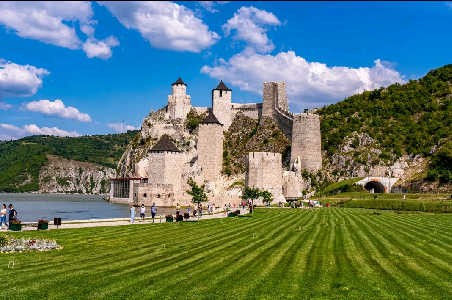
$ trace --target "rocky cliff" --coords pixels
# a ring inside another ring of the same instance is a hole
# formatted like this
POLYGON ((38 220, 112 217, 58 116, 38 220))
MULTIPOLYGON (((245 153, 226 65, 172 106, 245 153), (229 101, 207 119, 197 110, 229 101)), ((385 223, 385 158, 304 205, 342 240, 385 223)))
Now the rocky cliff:
POLYGON ((41 169, 39 175, 39 180, 40 192, 57 193, 73 193, 96 194, 108 194, 110 190, 110 178, 115 178, 115 170, 110 168, 91 163, 65 159, 57 156, 47 155, 47 161, 41 169))

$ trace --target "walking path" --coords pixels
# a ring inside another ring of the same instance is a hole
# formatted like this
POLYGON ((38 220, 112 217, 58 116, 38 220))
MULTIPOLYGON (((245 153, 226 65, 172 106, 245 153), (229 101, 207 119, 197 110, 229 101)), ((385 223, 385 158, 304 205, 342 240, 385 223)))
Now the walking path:
MULTIPOLYGON (((139 218, 135 218, 135 222, 130 222, 130 219, 118 218, 112 219, 102 219, 80 220, 73 220, 64 222, 58 227, 49 223, 48 230, 58 229, 77 228, 109 226, 135 225, 138 224, 147 224, 152 223, 152 218, 147 218, 143 221, 139 218)), ((203 214, 199 219, 200 221, 208 219, 224 218, 228 215, 224 215, 223 211, 212 214, 203 214)), ((156 216, 155 223, 162 223, 166 222, 165 215, 156 216)), ((230 211, 240 210, 240 215, 249 213, 249 209, 235 208, 230 208, 230 211)), ((28 231, 37 230, 37 227, 27 226, 22 226, 22 231, 28 231)), ((198 221, 198 218, 190 215, 189 221, 198 221)), ((4 232, 5 229, 1 230, 4 232)), ((175 216, 174 221, 175 223, 175 216)))

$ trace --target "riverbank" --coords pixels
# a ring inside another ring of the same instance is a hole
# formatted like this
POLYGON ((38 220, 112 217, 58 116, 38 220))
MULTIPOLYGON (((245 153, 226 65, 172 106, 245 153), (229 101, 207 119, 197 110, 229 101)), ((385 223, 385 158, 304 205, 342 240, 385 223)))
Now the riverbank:
MULTIPOLYGON (((129 219, 121 218, 99 219, 83 220, 74 220, 61 223, 63 224, 58 226, 52 224, 52 222, 49 223, 48 230, 64 229, 75 228, 98 227, 103 226, 115 226, 134 225, 154 223, 165 223, 166 221, 165 215, 157 215, 154 221, 150 218, 146 218, 142 220, 136 217, 134 222, 130 222, 130 217, 129 219)), ((210 219, 226 218, 228 216, 222 212, 218 212, 214 214, 204 214, 198 218, 191 215, 189 219, 182 222, 195 222, 210 219)), ((31 226, 22 226, 22 231, 36 231, 38 228, 31 226)), ((232 211, 240 210, 240 215, 243 215, 249 213, 249 209, 238 209, 238 208, 232 211)), ((0 232, 14 232, 9 230, 1 229, 0 232)), ((175 217, 173 221, 175 223, 175 217)))

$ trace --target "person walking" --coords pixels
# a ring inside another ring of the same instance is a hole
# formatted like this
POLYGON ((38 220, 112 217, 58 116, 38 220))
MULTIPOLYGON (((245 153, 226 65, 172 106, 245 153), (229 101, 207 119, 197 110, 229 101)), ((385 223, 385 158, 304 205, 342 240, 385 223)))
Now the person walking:
POLYGON ((214 214, 216 210, 215 203, 213 203, 212 208, 212 213, 214 214))
POLYGON ((154 202, 153 205, 151 207, 151 214, 153 223, 154 223, 156 212, 157 214, 157 208, 154 202))
POLYGON ((224 210, 224 215, 228 214, 227 213, 227 209, 228 209, 226 204, 225 203, 223 208, 224 210))
POLYGON ((131 213, 130 218, 130 222, 134 222, 135 220, 135 208, 133 204, 132 203, 130 210, 130 215, 131 213))
POLYGON ((3 203, 2 208, 0 212, 0 229, 3 229, 3 222, 6 226, 6 228, 8 228, 8 224, 6 222, 6 216, 7 212, 6 208, 6 204, 4 204, 3 203))
POLYGON ((211 212, 211 205, 209 201, 207 208, 207 213, 210 214, 211 212))
POLYGON ((190 204, 187 208, 187 211, 190 216, 191 207, 190 204))
POLYGON ((193 216, 196 217, 196 215, 198 207, 196 203, 194 206, 193 216))
POLYGON ((143 203, 140 210, 140 217, 143 222, 145 219, 145 207, 143 203))
POLYGON ((179 203, 177 203, 176 208, 176 215, 180 215, 180 207, 179 203))
POLYGON ((17 211, 14 209, 12 204, 9 204, 9 216, 8 229, 10 229, 10 224, 12 220, 16 220, 17 218, 17 211))
POLYGON ((201 203, 199 206, 199 217, 202 217, 202 210, 203 208, 201 203))

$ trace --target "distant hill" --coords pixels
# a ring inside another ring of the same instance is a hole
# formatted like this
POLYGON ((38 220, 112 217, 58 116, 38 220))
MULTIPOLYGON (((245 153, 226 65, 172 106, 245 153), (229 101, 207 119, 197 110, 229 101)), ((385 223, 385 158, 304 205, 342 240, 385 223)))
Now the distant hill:
POLYGON ((411 80, 407 83, 402 85, 396 83, 388 87, 365 92, 349 97, 338 103, 327 106, 316 111, 321 117, 322 147, 332 168, 336 168, 336 172, 345 174, 354 168, 358 169, 359 165, 364 166, 367 171, 377 166, 392 166, 401 156, 422 157, 428 160, 428 171, 424 172, 415 179, 426 178, 443 182, 452 182, 452 143, 451 139, 452 131, 452 64, 431 71, 425 76, 418 80, 411 80), (345 167, 339 169, 337 161, 342 159, 337 158, 338 152, 346 160, 345 167))
POLYGON ((75 137, 60 137, 40 135, 26 137, 18 140, 0 142, 0 191, 7 192, 20 192, 37 191, 40 189, 39 182, 39 174, 41 169, 49 159, 47 155, 51 155, 75 161, 93 163, 97 165, 112 169, 116 169, 118 161, 129 143, 139 131, 129 131, 126 133, 120 134, 98 135, 75 137))

